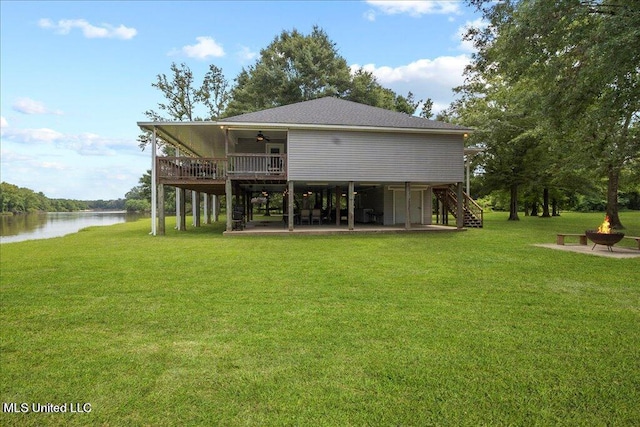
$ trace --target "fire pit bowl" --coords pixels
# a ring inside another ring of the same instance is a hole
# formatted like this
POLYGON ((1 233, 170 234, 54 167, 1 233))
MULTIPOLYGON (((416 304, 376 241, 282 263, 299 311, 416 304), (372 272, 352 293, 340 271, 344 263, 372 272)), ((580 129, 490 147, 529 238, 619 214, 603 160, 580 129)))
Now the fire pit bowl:
POLYGON ((619 242, 623 238, 625 234, 619 232, 605 233, 601 233, 596 230, 587 230, 585 233, 588 239, 594 243, 594 249, 596 244, 608 246, 608 249, 611 250, 611 246, 619 242))

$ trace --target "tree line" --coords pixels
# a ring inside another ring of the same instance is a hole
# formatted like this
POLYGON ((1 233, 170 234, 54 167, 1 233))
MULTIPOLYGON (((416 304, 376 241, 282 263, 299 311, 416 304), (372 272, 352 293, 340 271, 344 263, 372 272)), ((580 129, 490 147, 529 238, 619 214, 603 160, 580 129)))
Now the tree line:
POLYGON ((467 0, 481 12, 487 25, 482 28, 472 28, 465 36, 475 44, 477 51, 465 73, 465 84, 455 89, 459 97, 446 112, 449 120, 476 128, 468 142, 483 147, 485 151, 474 159, 479 171, 476 190, 482 196, 500 192, 508 198, 509 219, 517 220, 520 202, 543 203, 543 216, 549 216, 549 204, 558 203, 605 208, 613 227, 623 228, 618 213, 620 208, 640 208, 640 71, 640 2, 572 0, 555 1, 531 0, 507 0, 499 2, 488 0, 467 0))
POLYGON ((28 188, 20 187, 3 181, 0 185, 0 205, 1 213, 5 214, 9 213, 16 214, 36 212, 66 212, 86 210, 123 210, 125 206, 125 199, 111 200, 98 200, 86 201, 57 198, 48 198, 41 192, 36 192, 28 188))

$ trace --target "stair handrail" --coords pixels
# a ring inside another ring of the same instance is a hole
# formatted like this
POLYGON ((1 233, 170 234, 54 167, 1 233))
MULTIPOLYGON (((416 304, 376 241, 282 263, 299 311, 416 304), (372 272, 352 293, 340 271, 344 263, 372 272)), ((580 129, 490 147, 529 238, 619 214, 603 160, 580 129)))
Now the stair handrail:
POLYGON ((472 198, 467 193, 463 191, 463 193, 465 197, 465 202, 469 211, 477 218, 479 218, 482 224, 484 224, 483 212, 483 208, 472 198))
MULTIPOLYGON (((455 218, 457 214, 455 206, 457 205, 457 186, 454 184, 444 187, 440 187, 440 190, 444 190, 444 192, 435 192, 436 196, 443 202, 443 197, 449 200, 451 203, 446 203, 447 209, 455 218)), ((465 192, 463 191, 464 208, 469 213, 479 220, 482 226, 484 223, 483 208, 472 198, 465 192)))

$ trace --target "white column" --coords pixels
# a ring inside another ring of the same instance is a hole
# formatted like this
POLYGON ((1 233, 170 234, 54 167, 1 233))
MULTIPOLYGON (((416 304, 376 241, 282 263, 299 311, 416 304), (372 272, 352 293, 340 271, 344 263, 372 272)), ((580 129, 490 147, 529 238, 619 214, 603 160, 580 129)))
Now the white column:
POLYGON ((409 182, 405 182, 405 229, 411 229, 411 183, 409 182))
MULTIPOLYGON (((182 193, 180 191, 179 192, 177 186, 175 189, 176 215, 176 229, 180 230, 181 218, 181 202, 180 198, 182 193)), ((180 156, 180 152, 179 148, 175 148, 175 156, 178 157, 180 156)))
POLYGON ((466 193, 469 194, 470 194, 470 160, 471 160, 469 156, 466 156, 466 162, 465 160, 466 166, 466 193))
POLYGON ((152 145, 152 149, 151 182, 151 211, 151 233, 154 237, 157 232, 157 185, 156 156, 157 141, 156 140, 156 129, 154 126, 151 143, 152 145))

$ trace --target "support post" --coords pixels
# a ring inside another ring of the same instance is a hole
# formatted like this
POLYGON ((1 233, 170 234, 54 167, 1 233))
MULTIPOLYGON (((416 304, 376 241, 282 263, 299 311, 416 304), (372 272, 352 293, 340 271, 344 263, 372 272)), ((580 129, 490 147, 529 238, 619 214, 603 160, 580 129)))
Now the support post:
POLYGON ((471 160, 469 156, 466 156, 466 162, 465 160, 466 166, 466 190, 467 194, 470 194, 470 166, 471 160))
POLYGON ((159 217, 157 233, 160 235, 165 235, 165 230, 166 226, 165 221, 165 210, 164 206, 165 202, 165 193, 164 184, 160 183, 158 186, 158 202, 157 200, 158 208, 158 219, 159 217))
POLYGON ((228 177, 225 183, 226 214, 226 231, 232 231, 232 196, 233 198, 232 189, 232 185, 231 181, 228 177))
POLYGON ((219 200, 218 196, 214 194, 212 197, 213 221, 218 223, 219 219, 219 213, 220 211, 219 200))
POLYGON ((341 222, 341 190, 339 186, 335 186, 335 195, 336 203, 335 208, 336 222, 336 226, 340 226, 341 222))
POLYGON ((210 224, 211 215, 210 214, 210 196, 208 193, 204 193, 203 204, 203 211, 204 215, 203 222, 205 224, 210 224))
POLYGON ((294 182, 289 180, 288 185, 288 204, 287 208, 288 212, 288 230, 293 232, 294 226, 294 182))
MULTIPOLYGON (((176 208, 175 206, 176 214, 176 227, 174 227, 178 230, 181 230, 180 225, 182 223, 181 218, 182 213, 180 207, 181 209, 181 200, 184 196, 181 191, 180 192, 178 188, 175 188, 175 196, 176 208)), ((179 148, 176 148, 176 152, 175 153, 176 157, 180 157, 180 152, 179 148)))
POLYGON ((411 183, 409 182, 405 182, 405 229, 409 230, 411 227, 411 183))
POLYGON ((177 218, 177 229, 180 231, 186 231, 186 203, 185 190, 181 188, 177 189, 177 193, 179 193, 179 197, 180 201, 179 208, 178 210, 179 214, 177 218))
POLYGON ((348 187, 348 229, 353 231, 355 220, 354 214, 355 206, 355 195, 354 182, 349 180, 348 187))
POLYGON ((200 227, 201 220, 200 211, 200 204, 201 198, 200 193, 196 191, 192 191, 192 205, 193 225, 196 227, 200 227))
POLYGON ((151 149, 152 153, 151 178, 151 210, 152 208, 151 217, 151 234, 155 236, 157 232, 157 199, 157 164, 156 151, 157 147, 156 134, 156 129, 154 126, 152 137, 152 145, 151 149))
POLYGON ((456 223, 457 229, 462 229, 464 226, 464 202, 463 183, 458 181, 456 191, 457 189, 457 214, 456 223))
POLYGON ((427 225, 431 225, 433 216, 433 191, 431 185, 425 190, 424 213, 424 223, 427 225))

